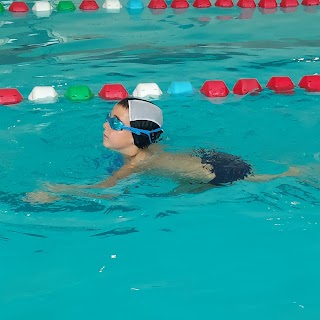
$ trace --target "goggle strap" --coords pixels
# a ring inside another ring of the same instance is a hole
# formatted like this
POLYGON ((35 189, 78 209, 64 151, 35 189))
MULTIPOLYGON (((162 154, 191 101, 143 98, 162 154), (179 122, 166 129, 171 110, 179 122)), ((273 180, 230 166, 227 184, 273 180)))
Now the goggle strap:
POLYGON ((140 134, 143 133, 149 135, 151 133, 160 132, 158 131, 163 131, 163 129, 162 128, 158 128, 153 130, 145 130, 132 127, 129 127, 125 126, 124 129, 127 129, 134 133, 138 135, 142 135, 140 134))
MULTIPOLYGON (((149 134, 159 132, 164 130, 162 128, 158 128, 153 130, 145 130, 132 127, 130 127, 124 126, 122 122, 120 121, 119 121, 122 125, 122 126, 120 130, 126 129, 137 135, 141 135, 141 133, 143 133, 147 135, 149 139, 150 143, 152 143, 151 136, 151 135, 149 134)), ((111 116, 110 112, 107 117, 107 121, 112 128, 114 124, 114 119, 117 119, 111 116)), ((117 130, 115 127, 114 130, 117 130)))

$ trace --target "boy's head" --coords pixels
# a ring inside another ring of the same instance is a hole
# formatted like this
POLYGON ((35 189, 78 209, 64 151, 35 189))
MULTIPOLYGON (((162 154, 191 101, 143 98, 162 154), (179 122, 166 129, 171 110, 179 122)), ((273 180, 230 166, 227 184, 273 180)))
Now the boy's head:
POLYGON ((103 142, 106 147, 117 149, 122 149, 131 143, 140 149, 146 148, 152 143, 156 142, 159 138, 163 131, 162 128, 163 120, 161 108, 150 102, 145 100, 134 98, 125 98, 117 103, 113 109, 104 126, 105 130, 110 130, 103 135, 109 140, 103 142))

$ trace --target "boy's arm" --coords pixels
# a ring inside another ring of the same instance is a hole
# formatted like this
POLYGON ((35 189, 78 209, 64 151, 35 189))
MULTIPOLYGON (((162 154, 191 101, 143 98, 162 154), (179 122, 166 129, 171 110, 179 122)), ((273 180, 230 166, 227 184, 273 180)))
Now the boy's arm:
POLYGON ((97 184, 86 187, 89 188, 106 188, 111 187, 116 185, 118 181, 127 177, 133 173, 135 172, 136 167, 134 164, 130 163, 128 163, 115 172, 114 172, 112 176, 111 176, 105 180, 97 184))
POLYGON ((101 189, 111 187, 115 185, 120 180, 135 172, 136 165, 132 163, 128 163, 121 168, 117 171, 110 177, 103 181, 97 184, 91 185, 78 185, 56 184, 52 184, 48 183, 44 185, 50 193, 43 191, 39 191, 27 193, 23 200, 24 201, 32 203, 47 203, 56 201, 60 199, 60 198, 54 194, 58 193, 83 197, 96 198, 105 198, 109 199, 118 196, 113 194, 107 194, 103 195, 95 194, 79 190, 80 189, 101 189))
POLYGON ((105 180, 99 183, 91 185, 75 185, 57 184, 53 184, 47 183, 46 186, 47 190, 53 192, 64 192, 69 190, 80 189, 100 189, 112 187, 116 185, 118 181, 129 176, 131 174, 135 172, 136 166, 136 165, 132 163, 128 163, 115 172, 109 177, 105 180))
MULTIPOLYGON (((22 199, 24 202, 28 202, 32 204, 42 204, 51 203, 67 198, 64 196, 58 196, 54 194, 43 191, 39 191, 35 192, 30 192, 25 195, 22 199)), ((82 190, 70 190, 67 192, 70 199, 70 196, 75 196, 91 198, 98 199, 96 198, 105 199, 112 199, 120 195, 115 194, 96 194, 80 191, 82 190)))

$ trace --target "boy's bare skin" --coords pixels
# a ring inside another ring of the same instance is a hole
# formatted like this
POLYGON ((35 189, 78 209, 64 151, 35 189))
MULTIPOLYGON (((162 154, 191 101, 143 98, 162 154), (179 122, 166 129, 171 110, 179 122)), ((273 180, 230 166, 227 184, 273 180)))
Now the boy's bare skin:
MULTIPOLYGON (((134 143, 132 132, 124 130, 118 131, 111 128, 108 122, 103 123, 103 145, 107 148, 121 153, 125 159, 125 164, 111 176, 102 182, 92 185, 57 185, 47 184, 46 187, 48 191, 55 193, 65 193, 96 198, 109 198, 113 195, 96 195, 78 190, 81 189, 92 189, 109 188, 115 186, 118 182, 134 173, 147 173, 168 176, 177 181, 179 185, 172 193, 191 192, 198 192, 215 186, 207 183, 215 178, 214 169, 209 165, 202 164, 200 158, 186 154, 175 154, 166 152, 158 145, 151 145, 144 149, 139 149, 134 143)), ((28 193, 24 200, 33 203, 39 203, 52 202, 59 199, 58 195, 41 191, 28 193)), ((258 182, 267 181, 286 176, 295 176, 299 174, 298 168, 290 168, 288 171, 281 174, 271 175, 252 175, 245 178, 247 181, 258 182)), ((117 104, 112 110, 111 115, 121 120, 126 126, 130 126, 129 114, 128 110, 117 104)))

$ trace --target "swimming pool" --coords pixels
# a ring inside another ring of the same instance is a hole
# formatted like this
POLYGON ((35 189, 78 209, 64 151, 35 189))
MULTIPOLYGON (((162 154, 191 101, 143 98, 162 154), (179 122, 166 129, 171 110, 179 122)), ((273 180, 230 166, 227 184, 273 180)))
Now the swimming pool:
POLYGON ((272 75, 288 75, 296 85, 303 75, 316 73, 319 68, 319 38, 317 34, 319 9, 298 7, 296 12, 287 14, 278 9, 275 14, 262 14, 257 8, 250 19, 240 19, 241 10, 212 8, 200 10, 191 7, 181 15, 168 8, 162 15, 154 15, 147 7, 138 15, 124 9, 113 14, 100 10, 93 12, 52 13, 49 18, 38 18, 31 12, 23 17, 15 17, 7 12, 0 14, 0 58, 1 87, 17 87, 25 98, 36 85, 54 85, 61 98, 54 104, 35 104, 25 100, 17 106, 0 108, 1 177, 0 184, 0 311, 1 319, 78 319, 107 317, 114 319, 317 319, 320 313, 318 288, 319 244, 319 190, 315 187, 320 175, 316 168, 320 160, 319 95, 307 93, 298 87, 293 95, 278 95, 265 89, 258 95, 240 97, 230 94, 225 100, 210 100, 198 93, 190 97, 172 97, 165 92, 172 81, 190 81, 197 91, 207 79, 223 79, 230 89, 239 78, 257 78, 264 87, 272 75), (122 195, 114 201, 72 197, 67 201, 34 205, 21 201, 24 194, 38 188, 46 181, 65 183, 92 183, 100 181, 121 164, 121 157, 101 147, 102 124, 113 103, 95 97, 90 102, 72 103, 62 96, 69 86, 84 84, 97 94, 104 83, 122 83, 131 94, 139 82, 156 82, 164 93, 156 102, 164 111, 165 133, 162 144, 172 151, 190 151, 197 147, 213 148, 245 157, 260 173, 278 173, 291 164, 311 166, 308 174, 311 184, 290 177, 260 184, 244 182, 198 194, 190 194, 171 197, 165 195, 175 184, 161 177, 134 176, 114 188, 122 195))

